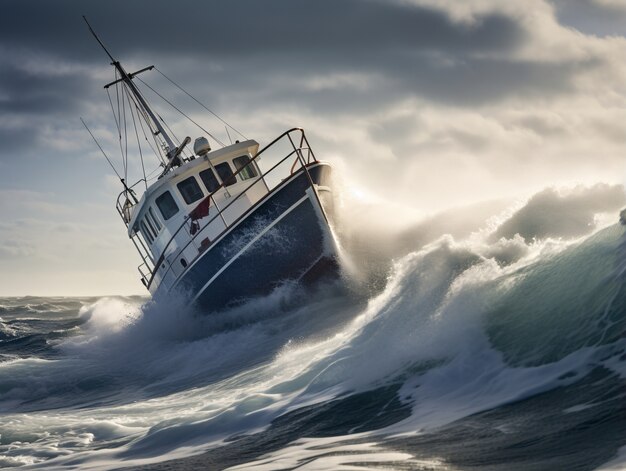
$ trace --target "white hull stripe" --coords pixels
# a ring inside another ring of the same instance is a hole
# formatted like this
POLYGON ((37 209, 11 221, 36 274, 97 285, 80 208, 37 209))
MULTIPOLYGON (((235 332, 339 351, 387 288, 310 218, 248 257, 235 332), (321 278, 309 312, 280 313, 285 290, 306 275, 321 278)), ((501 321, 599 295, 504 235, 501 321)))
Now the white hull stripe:
POLYGON ((210 284, 223 272, 252 245, 279 222, 303 202, 309 198, 309 196, 305 195, 284 212, 281 215, 265 228, 249 242, 217 272, 214 275, 199 291, 197 295, 193 298, 192 303, 196 301, 210 284))
MULTIPOLYGON (((219 242, 230 234, 241 224, 242 224, 271 199, 264 197, 264 198, 256 209, 232 225, 226 233, 222 233, 219 238, 214 240, 208 249, 206 253, 214 248, 219 242)), ((197 257, 173 282, 172 286, 165 288, 169 292, 176 288, 181 279, 185 276, 194 265, 200 261, 201 257, 197 257)), ((295 180, 286 179, 272 191, 277 193, 281 191, 295 180)), ((319 168, 319 163, 312 168, 319 168)), ((158 287, 154 291, 158 291, 158 287)))

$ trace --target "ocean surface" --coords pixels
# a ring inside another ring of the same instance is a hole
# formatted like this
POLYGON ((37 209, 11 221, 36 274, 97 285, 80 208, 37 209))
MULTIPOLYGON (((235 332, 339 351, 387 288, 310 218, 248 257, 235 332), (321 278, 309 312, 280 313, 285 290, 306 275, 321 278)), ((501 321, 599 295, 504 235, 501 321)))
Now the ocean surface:
POLYGON ((176 299, 167 305, 154 305, 145 297, 60 298, 25 297, 0 299, 0 467, 39 469, 380 470, 626 470, 626 230, 617 220, 624 201, 623 188, 598 185, 561 192, 549 188, 521 201, 498 202, 437 214, 391 229, 389 224, 372 225, 378 218, 373 204, 345 205, 337 235, 342 245, 342 279, 309 290, 292 283, 278 288, 271 295, 218 314, 193 312, 176 299))

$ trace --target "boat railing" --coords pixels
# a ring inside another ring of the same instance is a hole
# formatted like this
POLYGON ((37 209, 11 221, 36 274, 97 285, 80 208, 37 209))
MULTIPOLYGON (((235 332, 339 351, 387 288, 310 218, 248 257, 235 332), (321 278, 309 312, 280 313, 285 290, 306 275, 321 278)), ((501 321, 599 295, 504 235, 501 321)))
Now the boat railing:
MULTIPOLYGON (((232 197, 227 204, 220 208, 214 196, 226 188, 224 182, 200 202, 173 234, 159 256, 155 263, 150 263, 145 258, 139 268, 142 282, 148 289, 153 282, 159 269, 163 264, 167 263, 166 269, 161 273, 161 281, 172 271, 173 264, 192 243, 196 249, 195 258, 187 263, 190 264, 216 241, 222 237, 232 227, 249 214, 273 192, 286 178, 275 177, 283 164, 293 158, 293 162, 286 177, 302 171, 307 175, 308 184, 313 188, 313 181, 308 170, 308 165, 317 162, 315 155, 309 144, 303 128, 292 128, 279 136, 252 157, 249 164, 258 160, 271 149, 281 142, 287 142, 290 146, 289 152, 265 172, 260 170, 260 175, 240 193, 232 197), (250 192, 255 185, 261 185, 265 186, 266 194, 231 221, 229 221, 228 210, 250 192), (198 238, 207 227, 219 219, 223 223, 223 230, 211 241, 205 236, 199 243, 198 238), (216 208, 217 213, 200 225, 199 219, 194 217, 194 211, 204 204, 216 208), (183 230, 187 236, 183 245, 178 248, 176 240, 183 230), (275 183, 271 182, 270 175, 275 179, 275 183)), ((247 168, 247 164, 234 173, 235 177, 247 168)))
MULTIPOLYGON (((124 190, 118 195, 116 202, 116 208, 126 227, 128 228, 131 218, 132 208, 139 203, 132 188, 144 181, 143 179, 138 181, 130 187, 124 186, 124 190)), ((153 270, 154 264, 152 253, 141 238, 135 235, 130 237, 142 260, 141 264, 138 268, 140 272, 142 282, 145 285, 146 276, 150 276, 153 270)))

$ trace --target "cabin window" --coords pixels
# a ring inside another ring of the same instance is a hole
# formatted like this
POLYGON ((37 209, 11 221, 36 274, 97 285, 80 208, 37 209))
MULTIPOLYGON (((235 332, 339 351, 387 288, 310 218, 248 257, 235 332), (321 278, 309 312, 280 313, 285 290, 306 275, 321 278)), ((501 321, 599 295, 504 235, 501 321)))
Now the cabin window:
POLYGON ((220 185, 212 169, 208 168, 200 172, 199 174, 205 186, 209 192, 212 193, 218 189, 220 185))
POLYGON ((148 215, 146 215, 145 220, 149 229, 150 229, 154 238, 155 239, 156 239, 158 235, 158 231, 155 228, 150 219, 148 215))
POLYGON ((237 170, 242 169, 239 174, 242 180, 246 180, 257 176, 258 174, 253 164, 250 164, 250 159, 248 155, 244 155, 233 159, 233 162, 237 170))
POLYGON ((234 176, 230 166, 227 161, 222 163, 218 164, 214 167, 225 186, 229 186, 236 183, 236 177, 234 176))
POLYGON ((191 204, 199 200, 204 196, 202 191, 195 178, 192 176, 188 178, 177 184, 177 186, 186 203, 191 204))
POLYGON ((156 203, 164 219, 164 220, 168 220, 172 217, 177 213, 179 209, 173 197, 168 190, 156 199, 156 203))
POLYGON ((162 226, 158 219, 153 211, 152 207, 150 207, 148 211, 151 218, 158 233, 161 230, 162 226))
POLYGON ((136 235, 140 236, 138 238, 142 246, 145 247, 147 242, 148 242, 148 236, 144 233, 142 228, 140 226, 138 221, 133 227, 133 229, 136 235))
POLYGON ((142 232, 147 239, 150 244, 152 244, 154 242, 154 238, 152 234, 148 229, 144 221, 141 221, 140 225, 141 229, 142 232))

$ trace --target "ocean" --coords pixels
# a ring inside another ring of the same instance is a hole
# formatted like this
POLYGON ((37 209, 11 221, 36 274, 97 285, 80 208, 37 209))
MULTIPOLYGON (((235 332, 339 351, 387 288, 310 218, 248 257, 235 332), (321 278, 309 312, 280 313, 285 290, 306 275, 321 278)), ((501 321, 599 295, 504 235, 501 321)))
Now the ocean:
POLYGON ((0 298, 0 466, 26 469, 283 470, 626 470, 626 229, 618 223, 619 207, 624 204, 622 188, 599 185, 563 193, 548 188, 527 199, 446 212, 392 230, 371 227, 372 213, 345 210, 346 227, 336 229, 343 248, 343 278, 312 289, 292 284, 281 285, 270 295, 226 311, 211 314, 195 312, 178 300, 156 306, 145 297, 44 298, 40 297, 0 298))

